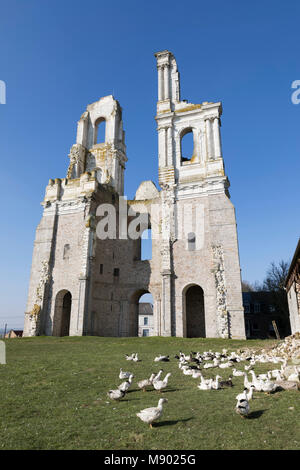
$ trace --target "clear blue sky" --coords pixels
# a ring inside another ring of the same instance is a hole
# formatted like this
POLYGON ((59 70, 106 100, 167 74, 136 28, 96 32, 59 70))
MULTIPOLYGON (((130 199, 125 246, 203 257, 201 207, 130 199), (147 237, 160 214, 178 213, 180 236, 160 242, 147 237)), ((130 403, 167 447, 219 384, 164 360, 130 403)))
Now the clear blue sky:
POLYGON ((291 259, 299 236, 299 198, 300 106, 291 103, 292 81, 300 79, 299 28, 300 2, 296 0, 224 1, 191 0, 187 3, 177 0, 128 1, 62 0, 9 0, 1 2, 0 31, 1 62, 0 79, 6 82, 7 100, 5 105, 0 104, 1 204, 2 208, 0 291, 0 327, 7 321, 11 327, 22 327, 25 308, 35 230, 42 213, 40 204, 49 178, 65 177, 69 150, 75 140, 77 122, 87 105, 108 94, 113 94, 122 106, 127 148, 126 193, 129 199, 133 196, 141 180, 152 179, 157 184, 157 141, 155 117, 157 93, 157 74, 154 52, 168 48, 175 55, 181 75, 182 98, 194 103, 221 100, 223 104, 222 143, 226 171, 231 183, 231 199, 236 208, 242 275, 248 281, 262 280, 270 262, 291 259))

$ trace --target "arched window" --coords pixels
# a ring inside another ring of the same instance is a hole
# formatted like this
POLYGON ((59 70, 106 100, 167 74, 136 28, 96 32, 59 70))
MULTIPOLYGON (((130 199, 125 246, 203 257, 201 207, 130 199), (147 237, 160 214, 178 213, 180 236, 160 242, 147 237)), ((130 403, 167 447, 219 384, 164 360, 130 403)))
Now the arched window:
POLYGON ((95 144, 98 144, 105 143, 106 140, 105 135, 106 126, 106 122, 104 118, 100 118, 95 124, 95 144))
POLYGON ((191 128, 187 128, 189 129, 184 130, 181 135, 181 163, 192 161, 192 159, 194 155, 194 140, 193 131, 191 128))

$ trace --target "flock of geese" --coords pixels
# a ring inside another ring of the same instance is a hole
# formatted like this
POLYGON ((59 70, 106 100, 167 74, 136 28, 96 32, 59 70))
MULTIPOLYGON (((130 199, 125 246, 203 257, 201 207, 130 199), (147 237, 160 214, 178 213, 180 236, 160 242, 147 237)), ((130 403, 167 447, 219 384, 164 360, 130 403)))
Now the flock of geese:
MULTIPOLYGON (((232 377, 244 376, 244 390, 236 396, 237 402, 235 408, 236 413, 244 418, 249 416, 250 410, 249 402, 251 401, 254 392, 263 392, 267 394, 273 393, 280 389, 282 383, 286 380, 285 370, 287 366, 287 359, 266 354, 258 354, 246 352, 238 354, 235 352, 228 353, 228 349, 223 349, 222 352, 214 352, 210 350, 202 353, 198 352, 192 352, 186 355, 181 351, 173 357, 178 361, 178 366, 184 375, 188 375, 195 379, 200 379, 200 383, 196 386, 201 390, 217 390, 233 386, 232 377), (202 375, 206 369, 217 369, 230 371, 230 377, 226 380, 221 380, 223 377, 218 374, 213 378, 206 378, 202 375), (255 365, 262 363, 268 363, 277 364, 277 368, 270 370, 266 373, 257 375, 253 369, 255 365), (252 375, 249 381, 248 374, 252 375)), ((145 392, 147 388, 152 388, 161 393, 167 386, 171 374, 169 371, 162 379, 163 369, 160 369, 158 373, 152 373, 149 378, 144 379, 137 382, 139 389, 145 392)), ((109 390, 108 395, 111 400, 120 400, 125 397, 132 384, 134 377, 133 373, 124 371, 120 367, 119 379, 124 381, 115 390, 109 390)), ((146 408, 136 414, 142 421, 148 424, 152 427, 152 423, 161 417, 163 410, 163 404, 169 401, 165 398, 160 398, 157 407, 146 408)), ((300 382, 300 366, 294 366, 294 372, 289 375, 287 379, 288 382, 300 382)), ((161 354, 154 358, 154 362, 169 362, 171 357, 161 354)), ((137 352, 130 355, 125 355, 126 361, 140 362, 137 352)))

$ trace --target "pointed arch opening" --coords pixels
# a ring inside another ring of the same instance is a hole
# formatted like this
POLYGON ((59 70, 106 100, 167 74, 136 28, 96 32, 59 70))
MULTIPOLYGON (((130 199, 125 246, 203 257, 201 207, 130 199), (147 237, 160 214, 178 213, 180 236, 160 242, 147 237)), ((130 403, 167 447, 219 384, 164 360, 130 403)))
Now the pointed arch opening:
POLYGON ((186 337, 206 337, 205 317, 204 298, 204 291, 198 284, 193 284, 186 287, 183 291, 183 305, 186 337))

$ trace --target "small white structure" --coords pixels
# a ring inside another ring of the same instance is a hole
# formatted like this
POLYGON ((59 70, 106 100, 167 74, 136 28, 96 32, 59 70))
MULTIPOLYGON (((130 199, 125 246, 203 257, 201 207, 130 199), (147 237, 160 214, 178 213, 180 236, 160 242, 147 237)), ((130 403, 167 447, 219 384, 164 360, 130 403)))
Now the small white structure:
POLYGON ((153 308, 153 304, 144 302, 146 303, 141 302, 139 305, 139 319, 138 336, 146 337, 149 336, 153 336, 154 334, 153 308))

